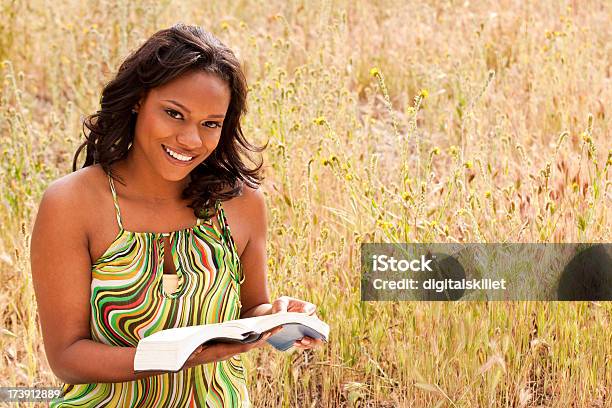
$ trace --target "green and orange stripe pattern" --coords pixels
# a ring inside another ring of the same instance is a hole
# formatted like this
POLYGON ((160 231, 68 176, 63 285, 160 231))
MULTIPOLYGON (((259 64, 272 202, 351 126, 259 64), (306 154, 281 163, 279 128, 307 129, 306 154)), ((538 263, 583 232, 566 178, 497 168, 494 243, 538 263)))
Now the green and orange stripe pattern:
MULTIPOLYGON (((199 219, 195 227, 167 233, 124 231, 113 179, 108 176, 116 211, 119 233, 104 254, 91 267, 90 332, 92 340, 114 346, 135 347, 140 339, 163 329, 214 323, 236 319, 240 316, 240 285, 244 279, 241 263, 220 201, 216 201, 215 210, 221 229, 220 233, 211 221, 199 219), (179 283, 174 293, 165 293, 162 280, 165 245, 164 237, 168 239, 179 283)), ((245 371, 239 354, 225 361, 201 365, 174 373, 167 373, 129 382, 115 383, 63 384, 63 400, 52 401, 49 407, 250 407, 245 377, 245 371)))

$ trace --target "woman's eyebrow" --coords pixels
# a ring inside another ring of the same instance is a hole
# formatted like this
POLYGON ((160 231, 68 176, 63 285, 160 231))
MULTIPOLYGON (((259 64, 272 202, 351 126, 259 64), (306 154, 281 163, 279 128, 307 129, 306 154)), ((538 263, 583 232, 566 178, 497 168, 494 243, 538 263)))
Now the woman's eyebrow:
MULTIPOLYGON (((162 101, 170 102, 178 106, 186 111, 187 111, 187 113, 191 114, 191 111, 183 105, 180 103, 174 100, 167 99, 162 101)), ((226 116, 221 114, 217 114, 215 115, 210 115, 207 117, 212 118, 218 118, 222 119, 226 116)))

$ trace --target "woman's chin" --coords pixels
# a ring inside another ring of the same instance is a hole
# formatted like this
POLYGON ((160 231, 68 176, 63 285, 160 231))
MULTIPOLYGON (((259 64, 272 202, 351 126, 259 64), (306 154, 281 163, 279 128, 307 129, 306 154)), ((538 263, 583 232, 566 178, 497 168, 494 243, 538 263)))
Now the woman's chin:
POLYGON ((172 182, 176 182, 183 181, 187 179, 189 179, 190 170, 183 170, 180 174, 176 172, 165 172, 162 174, 162 178, 167 181, 172 182))

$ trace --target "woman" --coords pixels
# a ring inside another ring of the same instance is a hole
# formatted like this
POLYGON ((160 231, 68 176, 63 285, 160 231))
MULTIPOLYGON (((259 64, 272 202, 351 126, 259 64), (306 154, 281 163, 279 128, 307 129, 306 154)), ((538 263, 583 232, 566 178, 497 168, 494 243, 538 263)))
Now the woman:
MULTIPOLYGON (((155 34, 123 62, 115 78, 102 90, 101 109, 84 122, 90 134, 75 155, 72 173, 53 182, 43 194, 32 235, 31 250, 32 272, 47 357, 54 373, 63 381, 64 400, 51 402, 52 407, 82 406, 161 407, 207 406, 224 407, 250 405, 240 353, 262 346, 275 329, 257 343, 246 345, 223 343, 200 346, 178 373, 156 372, 134 373, 133 360, 138 340, 162 329, 212 323, 285 311, 315 313, 314 304, 283 296, 270 304, 266 276, 266 212, 263 196, 258 188, 261 164, 253 170, 244 165, 242 156, 263 150, 248 143, 242 133, 239 120, 246 111, 246 81, 236 56, 213 36, 194 26, 179 24, 155 34), (84 167, 76 172, 76 160, 84 147, 87 151, 84 167)), ((305 337, 294 346, 304 349, 321 345, 321 341, 305 337)))

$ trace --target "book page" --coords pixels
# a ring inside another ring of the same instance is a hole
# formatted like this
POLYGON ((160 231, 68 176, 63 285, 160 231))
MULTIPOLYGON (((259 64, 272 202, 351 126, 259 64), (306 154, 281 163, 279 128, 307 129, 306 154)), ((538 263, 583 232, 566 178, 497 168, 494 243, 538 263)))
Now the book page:
POLYGON ((274 314, 254 317, 239 320, 241 325, 251 330, 259 333, 270 330, 281 325, 291 323, 299 323, 313 328, 318 331, 325 332, 325 325, 316 317, 296 312, 282 312, 274 314))

